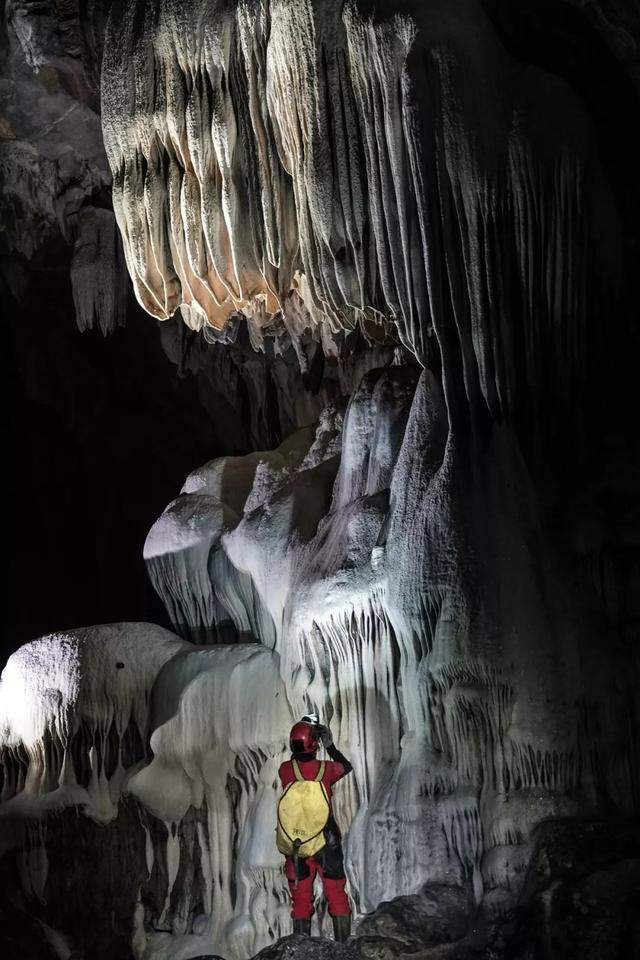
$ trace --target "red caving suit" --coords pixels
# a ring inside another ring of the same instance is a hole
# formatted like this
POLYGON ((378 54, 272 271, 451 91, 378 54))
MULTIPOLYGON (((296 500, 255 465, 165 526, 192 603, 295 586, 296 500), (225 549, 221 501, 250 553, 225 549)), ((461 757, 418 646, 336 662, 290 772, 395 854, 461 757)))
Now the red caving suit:
MULTIPOLYGON (((350 771, 350 764, 347 770, 341 761, 329 760, 325 762, 324 775, 322 779, 329 801, 330 812, 325 833, 327 844, 314 856, 299 860, 297 883, 293 857, 285 857, 285 871, 291 894, 293 906, 291 915, 295 919, 308 919, 314 914, 313 886, 316 873, 321 877, 330 916, 344 916, 350 914, 350 905, 345 889, 346 884, 340 834, 333 816, 332 803, 332 786, 350 771)), ((313 780, 319 772, 320 761, 315 759, 297 760, 304 779, 313 780)), ((290 759, 279 767, 279 776, 284 789, 296 779, 290 759)))

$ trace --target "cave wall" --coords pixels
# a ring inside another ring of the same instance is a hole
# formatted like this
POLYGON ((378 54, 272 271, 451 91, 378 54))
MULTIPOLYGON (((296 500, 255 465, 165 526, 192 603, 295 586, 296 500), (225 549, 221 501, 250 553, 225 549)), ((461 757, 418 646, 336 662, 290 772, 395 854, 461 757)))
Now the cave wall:
MULTIPOLYGON (((294 716, 313 709, 330 719, 337 739, 354 762, 355 779, 337 800, 341 823, 348 824, 347 867, 356 908, 364 913, 395 897, 416 895, 428 883, 471 888, 485 918, 497 918, 512 909, 522 890, 537 824, 552 818, 634 815, 638 773, 635 724, 635 692, 628 649, 595 606, 587 583, 553 547, 542 527, 532 484, 511 427, 502 424, 475 454, 451 440, 441 388, 432 374, 401 365, 369 372, 351 398, 343 418, 328 410, 312 443, 304 431, 264 458, 271 470, 262 472, 254 459, 212 461, 193 474, 150 532, 145 551, 152 579, 179 627, 186 617, 198 629, 204 608, 220 625, 232 622, 239 639, 254 635, 278 654, 280 675, 294 716)), ((194 790, 199 778, 183 756, 181 765, 194 790)), ((280 893, 275 887, 269 914, 276 914, 280 893)))

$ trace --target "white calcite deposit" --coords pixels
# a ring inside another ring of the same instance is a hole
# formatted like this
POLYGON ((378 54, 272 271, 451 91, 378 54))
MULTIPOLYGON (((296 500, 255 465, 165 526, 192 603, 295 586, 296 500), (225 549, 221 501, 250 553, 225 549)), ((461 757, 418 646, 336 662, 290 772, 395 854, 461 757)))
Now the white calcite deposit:
POLYGON ((0 817, 21 814, 38 817, 70 805, 80 806, 85 814, 105 823, 113 818, 129 768, 144 758, 144 743, 149 733, 148 700, 155 678, 163 664, 188 645, 166 630, 151 624, 132 623, 96 626, 50 634, 24 646, 10 657, 0 679, 0 735, 3 748, 3 784, 0 817))
MULTIPOLYGON (((537 507, 510 428, 497 428, 490 448, 469 474, 465 447, 448 433, 446 407, 434 377, 405 366, 368 373, 346 409, 339 458, 282 471, 286 479, 216 540, 206 591, 226 591, 226 613, 238 622, 269 623, 267 642, 278 655, 279 674, 294 716, 313 708, 330 720, 335 737, 354 764, 355 778, 339 792, 337 807, 342 824, 348 824, 347 867, 357 905, 364 910, 433 881, 458 884, 472 878, 477 901, 500 910, 516 899, 532 828, 544 818, 597 811, 603 783, 608 782, 625 809, 630 796, 621 726, 628 699, 616 703, 616 660, 600 665, 599 635, 536 524, 537 507), (584 727, 585 710, 602 718, 597 728, 584 727)), ((178 576, 193 587, 203 574, 202 554, 170 548, 164 553, 165 576, 156 565, 153 578, 162 597, 173 592, 178 576)), ((224 459, 202 468, 209 476, 234 475, 242 462, 224 459)))
POLYGON ((330 352, 341 331, 360 327, 367 337, 380 340, 393 330, 405 346, 423 361, 432 358, 434 333, 451 376, 462 352, 465 391, 472 404, 482 399, 494 415, 513 410, 519 393, 545 385, 550 362, 568 389, 584 367, 587 291, 611 288, 616 276, 615 228, 586 119, 572 92, 558 80, 510 60, 474 0, 433 0, 382 5, 374 21, 363 4, 333 0, 241 0, 237 3, 197 0, 139 0, 121 6, 107 30, 102 82, 103 131, 113 182, 113 203, 136 296, 148 312, 162 320, 180 309, 189 327, 223 330, 230 318, 245 315, 253 338, 267 324, 284 323, 294 343, 308 327, 330 352))

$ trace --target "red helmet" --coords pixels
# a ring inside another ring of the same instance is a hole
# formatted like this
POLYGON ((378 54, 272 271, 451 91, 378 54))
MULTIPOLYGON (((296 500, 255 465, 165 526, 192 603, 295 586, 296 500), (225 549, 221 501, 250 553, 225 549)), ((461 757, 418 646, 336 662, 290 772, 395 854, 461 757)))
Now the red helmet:
POLYGON ((300 721, 291 728, 290 735, 290 746, 292 754, 297 754, 312 753, 316 752, 319 746, 320 740, 317 730, 312 724, 306 721, 300 721))

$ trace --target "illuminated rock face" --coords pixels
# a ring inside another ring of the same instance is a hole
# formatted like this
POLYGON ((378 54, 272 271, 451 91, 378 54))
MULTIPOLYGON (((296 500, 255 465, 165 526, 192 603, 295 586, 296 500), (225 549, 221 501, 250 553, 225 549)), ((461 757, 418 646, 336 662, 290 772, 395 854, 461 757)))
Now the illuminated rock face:
POLYGON ((514 906, 531 853, 532 828, 547 818, 595 814, 607 795, 618 797, 619 810, 631 812, 630 750, 622 730, 633 693, 629 686, 619 699, 623 647, 610 638, 612 657, 601 664, 602 629, 590 622, 584 601, 544 540, 529 479, 510 427, 494 427, 482 456, 472 463, 466 443, 450 435, 441 390, 434 377, 409 366, 369 372, 346 409, 339 456, 320 461, 308 455, 256 498, 250 489, 243 512, 215 540, 202 536, 203 550, 182 547, 206 478, 235 477, 247 466, 230 457, 195 472, 178 501, 185 536, 166 540, 162 566, 148 558, 156 587, 165 598, 190 592, 191 617, 201 616, 197 587, 223 598, 221 608, 210 615, 233 620, 240 635, 251 629, 279 655, 279 674, 294 716, 312 708, 331 721, 334 736, 354 763, 355 776, 338 794, 339 818, 348 824, 347 863, 355 902, 365 912, 394 897, 416 893, 428 882, 462 886, 471 879, 476 900, 490 916, 514 906), (600 717, 592 727, 584 717, 600 717))
MULTIPOLYGON (((110 841, 144 856, 114 864, 123 874, 123 888, 134 901, 129 915, 94 945, 98 956, 111 956, 111 942, 124 936, 138 957, 193 956, 217 944, 237 957, 249 957, 255 948, 289 932, 286 885, 275 843, 276 772, 283 757, 292 715, 274 653, 257 643, 197 648, 154 625, 122 623, 64 632, 32 641, 9 658, 0 682, 2 766, 1 849, 5 857, 15 851, 23 894, 41 906, 58 897, 47 885, 58 864, 49 864, 50 856, 60 856, 60 836, 66 813, 76 811, 125 838, 110 841), (137 816, 121 809, 123 794, 138 800, 137 816), (155 932, 169 926, 172 936, 155 932)), ((78 865, 80 875, 87 871, 88 898, 101 896, 90 870, 102 873, 101 857, 94 863, 86 843, 91 831, 79 826, 86 861, 78 865)), ((80 945, 94 941, 94 933, 62 928, 58 941, 66 947, 79 935, 80 945)), ((42 918, 62 927, 62 916, 42 918)), ((72 878, 65 886, 76 894, 72 878)))
POLYGON ((105 823, 114 817, 127 770, 144 758, 149 728, 148 699, 159 668, 187 645, 163 628, 148 624, 112 624, 56 633, 26 644, 10 657, 0 680, 0 734, 3 748, 3 815, 39 816, 69 806, 80 806, 86 815, 105 823))
POLYGON ((520 392, 538 393, 559 370, 567 390, 583 368, 586 347, 584 329, 587 299, 610 286, 616 271, 616 236, 589 129, 580 104, 559 80, 512 62, 498 44, 484 15, 472 0, 389 5, 372 21, 359 4, 302 0, 226 3, 140 0, 113 13, 106 38, 102 85, 104 139, 113 176, 113 203, 137 297, 150 314, 163 319, 180 308, 189 326, 222 328, 239 311, 257 328, 281 318, 294 339, 308 327, 329 346, 340 331, 358 325, 377 339, 392 331, 424 362, 440 352, 451 377, 462 359, 463 390, 473 406, 484 402, 494 416, 512 410, 520 392))
POLYGON ((620 675, 621 658, 609 637, 610 656, 602 661, 603 633, 593 627, 536 525, 536 507, 510 428, 500 426, 471 470, 467 448, 450 434, 440 387, 433 376, 414 367, 394 366, 367 374, 343 413, 330 406, 315 427, 295 435, 279 451, 211 462, 187 477, 181 494, 150 532, 145 552, 154 584, 183 631, 201 631, 208 617, 208 640, 216 639, 217 620, 233 623, 241 642, 196 647, 148 624, 119 624, 63 633, 32 642, 11 657, 2 677, 3 823, 20 825, 13 840, 23 852, 22 882, 31 897, 47 898, 48 849, 59 850, 58 821, 68 806, 132 834, 139 869, 137 903, 128 920, 135 956, 145 958, 198 957, 204 950, 244 959, 289 930, 287 893, 274 838, 277 775, 292 718, 313 707, 330 721, 336 740, 354 763, 354 775, 337 790, 337 815, 346 832, 346 862, 355 908, 363 913, 385 900, 418 895, 428 883, 432 897, 468 901, 490 918, 512 908, 521 891, 537 825, 548 818, 595 815, 614 796, 620 813, 630 810, 632 758, 623 731, 633 691, 620 675), (117 816, 123 792, 139 801, 139 818, 117 816), (221 513, 225 524, 204 522, 221 513))
POLYGON ((532 827, 543 818, 595 810, 607 792, 630 799, 622 725, 629 694, 615 704, 617 655, 599 670, 600 631, 544 537, 535 492, 509 418, 526 410, 541 438, 549 412, 548 385, 553 383, 561 419, 572 389, 586 373, 588 301, 614 286, 616 227, 582 108, 561 82, 510 61, 473 2, 401 4, 370 19, 364 4, 281 2, 213 4, 140 3, 110 23, 103 72, 103 130, 114 181, 114 205, 139 302, 160 319, 181 308, 188 325, 221 328, 240 311, 254 328, 283 321, 293 340, 307 326, 327 349, 337 350, 341 332, 360 324, 365 334, 399 339, 421 365, 368 373, 351 395, 342 430, 340 456, 305 462, 306 433, 291 440, 297 455, 286 464, 282 454, 209 464, 157 521, 145 546, 148 570, 178 629, 187 635, 215 634, 226 624, 274 649, 293 714, 313 707, 332 720, 335 733, 354 758, 356 777, 339 804, 349 828, 348 865, 359 907, 366 909, 432 881, 472 882, 476 900, 495 912, 515 902, 532 827), (231 478, 226 492, 216 476, 231 478))
POLYGON ((162 927, 168 921, 173 937, 168 938, 165 955, 161 937, 154 935, 150 915, 138 917, 135 935, 151 956, 175 956, 183 949, 189 957, 211 952, 212 947, 231 956, 246 957, 263 945, 289 933, 290 922, 282 860, 275 846, 275 821, 277 770, 285 755, 286 739, 292 720, 286 693, 278 672, 278 659, 257 643, 188 650, 175 658, 160 672, 154 692, 154 732, 151 737, 152 762, 132 778, 127 789, 148 810, 167 825, 166 857, 168 876, 163 913, 153 926, 162 927), (178 878, 182 859, 198 866, 192 889, 185 889, 178 878), (195 813, 197 824, 191 849, 185 843, 185 834, 195 813), (198 916, 193 916, 195 904, 199 904, 198 916))

